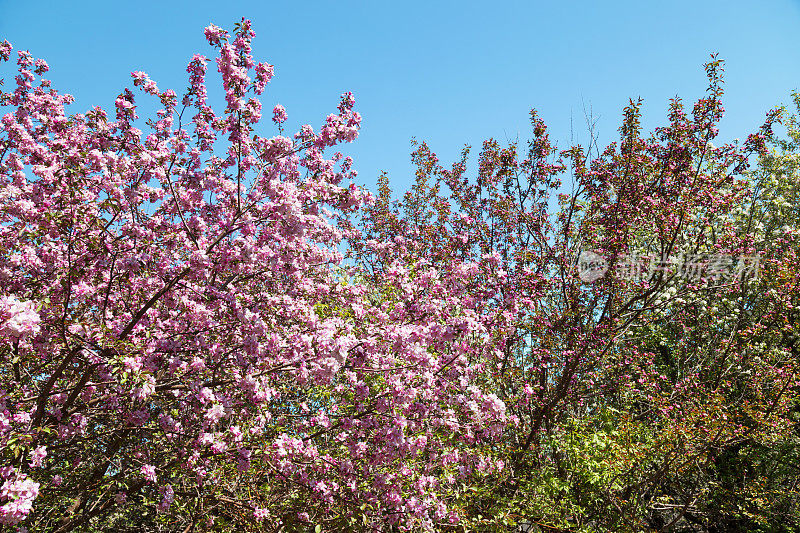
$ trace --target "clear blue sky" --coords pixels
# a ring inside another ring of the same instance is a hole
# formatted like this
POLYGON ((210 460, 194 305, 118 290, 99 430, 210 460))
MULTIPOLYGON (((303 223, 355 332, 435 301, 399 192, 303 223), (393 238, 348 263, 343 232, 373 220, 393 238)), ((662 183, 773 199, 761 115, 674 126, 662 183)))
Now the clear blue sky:
POLYGON ((380 170, 388 170, 395 190, 402 191, 411 183, 410 138, 425 139, 444 161, 451 162, 466 142, 478 148, 484 138, 528 138, 528 109, 537 108, 561 147, 569 144, 571 115, 577 140, 586 141, 583 110, 591 108, 598 121, 602 142, 614 139, 623 107, 630 97, 643 96, 646 128, 663 124, 669 98, 678 95, 689 101, 701 96, 706 85, 702 65, 713 51, 726 60, 726 117, 721 127, 724 138, 743 137, 759 125, 769 107, 790 101, 790 91, 800 87, 800 1, 751 1, 526 1, 443 2, 333 1, 151 1, 117 2, 89 0, 76 2, 0 0, 0 38, 49 61, 54 86, 77 97, 73 113, 97 104, 109 109, 120 90, 130 84, 129 72, 144 69, 163 88, 183 89, 186 85, 185 67, 194 52, 212 55, 201 30, 211 22, 229 29, 243 16, 252 19, 257 36, 254 45, 256 57, 276 65, 276 76, 264 96, 265 108, 281 102, 287 109, 291 128, 307 121, 317 128, 326 114, 334 110, 341 92, 352 90, 364 119, 361 135, 348 151, 355 158, 360 182, 372 187, 380 170))

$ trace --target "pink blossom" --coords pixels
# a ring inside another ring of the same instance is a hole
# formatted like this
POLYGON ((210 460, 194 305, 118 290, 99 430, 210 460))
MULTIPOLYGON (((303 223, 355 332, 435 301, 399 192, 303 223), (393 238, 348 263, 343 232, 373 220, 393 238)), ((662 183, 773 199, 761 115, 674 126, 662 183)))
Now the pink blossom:
POLYGON ((41 319, 35 308, 33 301, 21 301, 13 296, 7 296, 5 297, 0 297, 0 337, 5 336, 16 339, 19 339, 37 334, 40 330, 41 319))
POLYGON ((273 116, 272 120, 277 124, 281 124, 285 122, 288 118, 285 108, 280 104, 276 104, 273 110, 273 116))
POLYGON ((219 45, 221 39, 227 37, 227 32, 221 28, 213 24, 207 26, 204 31, 206 38, 211 45, 219 45))
POLYGON ((8 61, 11 53, 12 47, 9 41, 5 40, 0 43, 0 61, 8 61))
POLYGON ((42 466, 44 458, 47 456, 47 451, 45 446, 39 446, 33 450, 31 454, 31 459, 30 468, 37 468, 42 466))
POLYGON ((266 86, 272 78, 274 74, 274 66, 267 63, 257 63, 255 66, 256 77, 255 84, 255 90, 256 94, 262 94, 266 86))
POLYGON ((39 484, 29 479, 23 474, 17 474, 16 476, 6 480, 0 488, 0 501, 6 501, 0 508, 0 524, 16 524, 25 519, 32 509, 33 501, 37 498, 39 491, 39 484))
POLYGON ((148 464, 146 464, 141 467, 141 472, 144 476, 146 480, 152 483, 155 483, 157 479, 155 467, 148 464))

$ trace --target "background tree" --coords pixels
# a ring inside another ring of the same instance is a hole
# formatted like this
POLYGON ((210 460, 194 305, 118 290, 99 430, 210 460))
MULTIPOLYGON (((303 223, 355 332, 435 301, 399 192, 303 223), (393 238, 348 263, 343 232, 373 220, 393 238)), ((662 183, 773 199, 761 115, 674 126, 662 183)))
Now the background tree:
MULTIPOLYGON (((796 362, 780 332, 792 314, 795 289, 786 269, 796 262, 796 246, 784 236, 796 230, 796 218, 782 217, 788 225, 776 236, 772 196, 778 192, 746 171, 752 158, 763 154, 777 113, 771 113, 762 129, 744 142, 713 147, 722 113, 722 63, 714 58, 706 67, 710 89, 688 114, 679 99, 672 100, 668 124, 646 139, 640 129, 640 102, 632 102, 624 114, 619 140, 593 157, 581 146, 558 152, 548 141, 544 124, 532 113, 533 138, 523 156, 515 143, 504 148, 491 139, 483 144, 476 181, 466 178, 467 150, 451 170, 443 168, 425 143, 412 156, 418 167, 416 185, 393 210, 384 179, 381 199, 363 225, 384 241, 396 235, 413 242, 413 261, 426 257, 441 265, 467 259, 495 270, 505 282, 488 298, 479 276, 466 288, 481 305, 503 310, 513 327, 483 378, 521 422, 508 430, 496 452, 510 468, 466 493, 461 503, 473 527, 493 529, 499 520, 534 522, 545 529, 620 531, 733 528, 779 530, 796 520, 796 473, 785 466, 793 455, 797 382, 796 362), (608 274, 588 284, 575 274, 581 251, 592 251, 608 262, 608 274), (547 214, 564 174, 570 177, 571 192, 558 195, 558 212, 547 214), (761 271, 754 275, 756 257, 761 271)), ((768 175, 782 164, 770 159, 768 175)))

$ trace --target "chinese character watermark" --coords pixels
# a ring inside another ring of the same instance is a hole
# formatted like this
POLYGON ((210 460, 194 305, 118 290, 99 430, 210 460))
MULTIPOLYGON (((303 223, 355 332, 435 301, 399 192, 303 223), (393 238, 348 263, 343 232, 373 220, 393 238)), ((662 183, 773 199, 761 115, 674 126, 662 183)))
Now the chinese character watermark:
POLYGON ((697 283, 705 283, 712 286, 721 285, 732 281, 758 278, 760 263, 760 255, 733 256, 724 254, 701 254, 670 256, 666 257, 653 254, 621 254, 613 264, 600 254, 592 251, 581 251, 577 264, 578 278, 587 283, 591 283, 603 277, 612 269, 617 278, 636 282, 653 280, 661 275, 665 277, 673 275, 697 283))

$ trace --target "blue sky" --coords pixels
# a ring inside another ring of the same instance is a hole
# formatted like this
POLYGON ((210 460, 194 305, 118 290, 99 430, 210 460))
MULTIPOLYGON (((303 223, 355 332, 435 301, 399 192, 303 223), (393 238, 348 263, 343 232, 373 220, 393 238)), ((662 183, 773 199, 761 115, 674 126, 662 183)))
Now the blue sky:
POLYGON ((379 171, 388 170, 394 189, 404 191, 413 175, 409 157, 411 137, 427 141, 444 162, 452 162, 466 143, 478 148, 484 138, 527 139, 529 109, 536 108, 551 129, 551 138, 564 148, 573 140, 587 141, 584 110, 593 110, 602 143, 614 140, 622 109, 630 97, 644 97, 644 127, 651 128, 663 124, 669 98, 677 95, 690 102, 703 94, 706 82, 702 66, 713 51, 726 61, 726 117, 721 126, 723 138, 744 137, 761 123, 768 108, 790 101, 790 92, 800 85, 800 1, 691 1, 657 2, 628 1, 428 2, 201 1, 73 2, 0 0, 0 37, 48 61, 55 87, 76 96, 75 113, 97 104, 109 109, 121 88, 130 85, 130 71, 144 70, 163 88, 183 89, 186 85, 185 67, 194 52, 212 55, 201 30, 211 22, 229 29, 243 16, 252 19, 257 36, 254 45, 256 58, 275 64, 276 74, 263 99, 266 109, 279 102, 287 108, 290 128, 308 122, 317 127, 335 108, 340 92, 353 91, 364 122, 360 137, 347 151, 355 157, 360 182, 373 188, 379 171))

